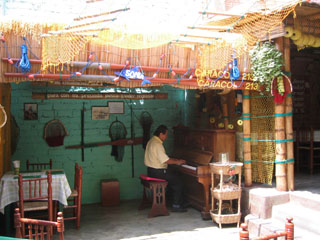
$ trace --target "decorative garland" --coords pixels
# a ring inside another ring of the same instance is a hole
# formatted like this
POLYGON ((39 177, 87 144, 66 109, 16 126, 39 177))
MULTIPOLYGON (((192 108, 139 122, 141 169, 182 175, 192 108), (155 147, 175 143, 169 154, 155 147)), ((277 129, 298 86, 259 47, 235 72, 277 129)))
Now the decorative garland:
MULTIPOLYGON (((112 82, 118 82, 124 79, 130 81, 130 79, 138 79, 142 80, 141 85, 150 84, 152 79, 156 78, 160 70, 163 59, 165 59, 168 61, 165 54, 160 55, 160 62, 158 68, 152 77, 146 77, 143 72, 143 70, 140 65, 138 66, 131 67, 131 58, 127 59, 123 68, 120 72, 114 72, 119 77, 113 78, 104 71, 103 67, 100 63, 95 52, 90 52, 86 65, 78 71, 74 72, 68 70, 66 66, 63 68, 70 74, 69 78, 61 79, 65 81, 70 79, 76 76, 80 77, 88 67, 94 63, 98 63, 98 68, 101 73, 109 77, 112 82), (95 61, 92 60, 95 58, 95 61)), ((213 84, 215 84, 219 79, 225 75, 229 67, 230 75, 230 80, 233 86, 237 88, 240 88, 247 72, 246 66, 244 70, 244 75, 240 84, 236 85, 234 81, 238 80, 240 76, 240 72, 237 66, 237 58, 234 57, 232 61, 228 63, 223 72, 214 80, 210 79, 211 83, 209 87, 213 84)), ((186 72, 182 74, 177 74, 172 68, 170 64, 168 66, 169 70, 169 74, 177 81, 171 84, 178 84, 179 86, 181 80, 192 80, 193 78, 196 67, 195 65, 193 69, 189 67, 186 72)), ((21 58, 15 65, 17 71, 23 73, 30 79, 34 79, 38 73, 39 75, 41 71, 40 69, 37 73, 31 74, 27 74, 31 68, 29 61, 30 60, 26 61, 21 58), (27 67, 21 68, 21 63, 22 63, 27 67)), ((21 46, 23 49, 23 55, 27 60, 27 50, 38 59, 39 59, 36 55, 32 53, 30 44, 24 36, 23 38, 25 44, 21 46), (26 47, 28 42, 29 49, 26 47)), ((0 39, 3 43, 5 47, 8 56, 8 60, 9 64, 13 64, 13 62, 9 54, 9 53, 4 36, 2 35, 0 39)))
MULTIPOLYGON (((152 77, 145 77, 142 69, 140 65, 129 69, 128 68, 130 64, 130 58, 127 59, 124 68, 119 72, 114 73, 119 76, 113 79, 110 76, 110 81, 117 82, 123 79, 130 81, 130 79, 138 79, 142 80, 141 86, 143 86, 146 84, 151 84, 151 80, 157 77, 163 60, 167 56, 163 53, 160 57, 160 62, 157 70, 152 77)), ((34 74, 27 74, 31 68, 27 55, 27 51, 30 51, 31 54, 35 56, 30 50, 30 43, 28 49, 26 44, 21 45, 22 51, 22 56, 19 61, 15 64, 17 71, 25 74, 30 79, 34 79, 38 73, 39 75, 41 70, 34 74)), ((103 75, 109 76, 103 69, 103 67, 98 60, 95 52, 90 52, 87 63, 85 66, 78 71, 74 72, 69 71, 67 67, 63 68, 71 74, 69 77, 62 80, 68 80, 76 76, 81 76, 86 69, 92 64, 96 62, 93 61, 94 56, 98 64, 98 68, 103 75)), ((180 84, 180 80, 190 80, 194 77, 195 66, 192 71, 190 67, 185 73, 181 75, 172 70, 171 65, 168 65, 169 70, 169 74, 178 80, 176 82, 171 84, 180 84)), ((9 64, 13 64, 13 61, 10 56, 6 43, 5 37, 2 34, 0 39, 4 45, 8 56, 8 60, 9 64)), ((23 36, 24 43, 28 43, 27 39, 23 36)), ((39 59, 38 57, 35 58, 39 59)))

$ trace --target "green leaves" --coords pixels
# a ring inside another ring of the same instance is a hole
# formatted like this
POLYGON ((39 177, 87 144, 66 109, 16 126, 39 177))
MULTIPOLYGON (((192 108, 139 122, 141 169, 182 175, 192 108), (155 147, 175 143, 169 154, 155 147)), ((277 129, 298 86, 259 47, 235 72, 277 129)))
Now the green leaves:
POLYGON ((253 75, 253 81, 257 81, 261 84, 265 85, 266 90, 270 92, 271 84, 273 79, 281 74, 281 68, 283 65, 283 60, 281 52, 275 48, 275 46, 268 42, 264 42, 260 47, 259 43, 249 52, 251 64, 251 67, 253 75))

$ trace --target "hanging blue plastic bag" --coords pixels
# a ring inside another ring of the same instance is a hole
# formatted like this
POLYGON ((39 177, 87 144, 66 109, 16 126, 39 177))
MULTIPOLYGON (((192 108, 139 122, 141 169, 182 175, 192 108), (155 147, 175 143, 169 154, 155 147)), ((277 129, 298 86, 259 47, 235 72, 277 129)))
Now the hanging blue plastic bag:
POLYGON ((230 78, 233 82, 233 80, 238 80, 240 76, 240 72, 237 66, 237 59, 235 58, 233 62, 233 67, 230 72, 230 78))
POLYGON ((22 53, 18 66, 18 71, 24 73, 30 72, 31 67, 27 54, 27 46, 23 44, 22 46, 21 44, 21 49, 22 53))

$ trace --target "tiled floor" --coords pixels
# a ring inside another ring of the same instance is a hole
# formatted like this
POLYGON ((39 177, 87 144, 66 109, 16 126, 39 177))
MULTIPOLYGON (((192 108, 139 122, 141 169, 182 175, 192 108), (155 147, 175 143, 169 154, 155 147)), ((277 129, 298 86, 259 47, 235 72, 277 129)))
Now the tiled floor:
POLYGON ((98 204, 88 205, 84 205, 82 209, 83 210, 81 226, 81 230, 76 230, 71 222, 66 222, 65 231, 65 240, 83 239, 98 240, 106 239, 115 240, 121 239, 132 240, 149 240, 186 239, 190 240, 205 239, 210 239, 210 238, 227 240, 238 239, 239 231, 236 224, 226 225, 221 229, 214 223, 210 220, 205 221, 201 219, 200 212, 191 208, 185 213, 176 213, 170 212, 170 216, 161 216, 149 219, 147 216, 149 209, 138 211, 139 201, 129 201, 127 202, 122 202, 120 206, 114 207, 102 207, 98 204))

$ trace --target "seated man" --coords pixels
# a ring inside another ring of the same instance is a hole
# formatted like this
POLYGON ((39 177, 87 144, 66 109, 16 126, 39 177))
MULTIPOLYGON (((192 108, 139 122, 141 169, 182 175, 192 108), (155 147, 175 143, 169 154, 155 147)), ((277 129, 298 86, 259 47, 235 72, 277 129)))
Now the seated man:
POLYGON ((160 125, 155 131, 153 136, 147 144, 145 153, 144 162, 147 167, 148 176, 156 178, 165 179, 168 183, 168 188, 172 189, 173 198, 172 211, 177 212, 184 212, 187 210, 182 206, 183 202, 183 184, 182 180, 174 172, 167 169, 168 164, 176 164, 178 165, 185 164, 185 160, 170 158, 168 157, 164 148, 163 143, 168 137, 168 128, 164 125, 160 125))

